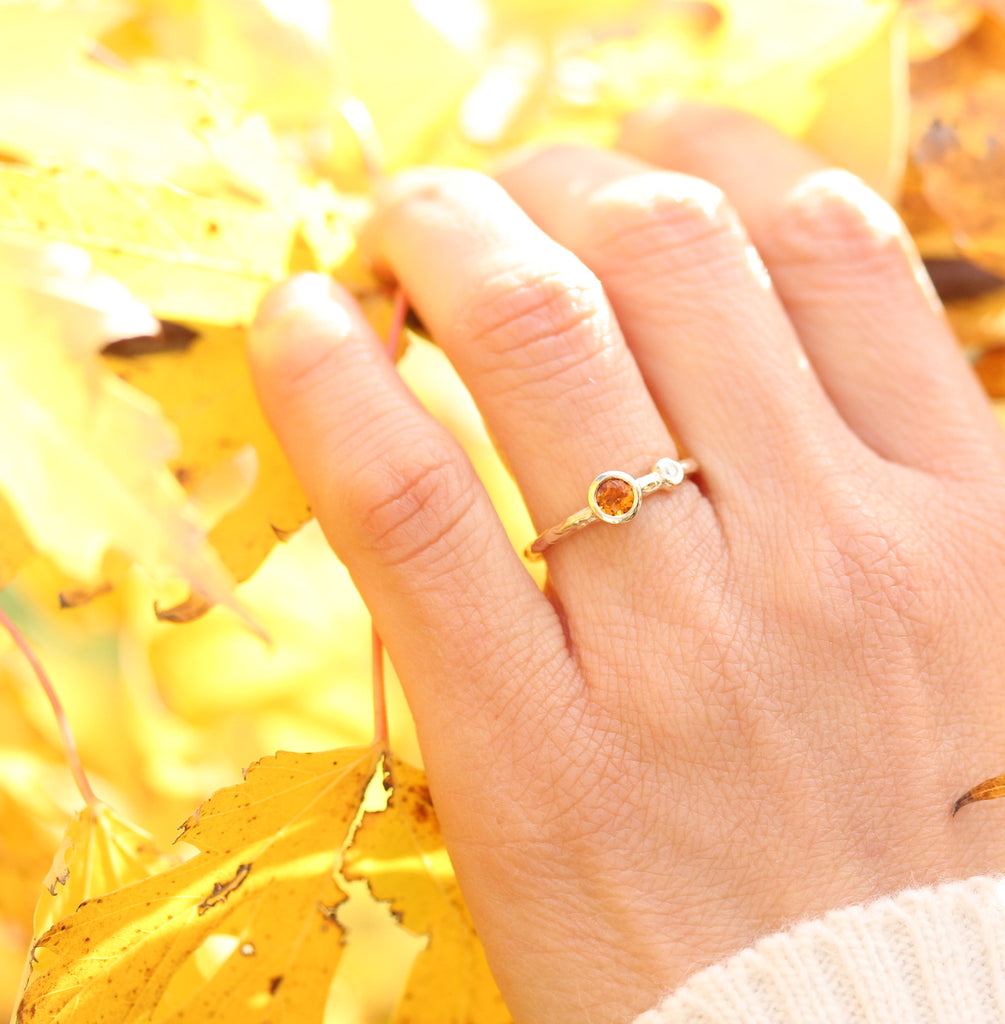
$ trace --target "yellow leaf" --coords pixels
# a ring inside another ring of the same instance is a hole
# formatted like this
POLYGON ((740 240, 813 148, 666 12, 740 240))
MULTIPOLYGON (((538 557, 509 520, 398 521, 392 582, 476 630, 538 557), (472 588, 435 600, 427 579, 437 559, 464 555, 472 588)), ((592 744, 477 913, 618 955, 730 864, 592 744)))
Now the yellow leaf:
POLYGON ((392 756, 388 758, 388 777, 391 793, 386 810, 366 813, 346 855, 344 873, 347 879, 365 878, 375 898, 391 902, 391 907, 403 926, 413 933, 428 936, 428 946, 418 954, 394 1018, 395 1024, 509 1024, 512 1020, 493 979, 448 858, 423 773, 392 756))
POLYGON ((0 919, 24 929, 25 950, 30 931, 31 919, 38 883, 43 878, 71 814, 70 808, 76 795, 66 769, 25 750, 7 750, 0 753, 0 820, 3 824, 0 834, 0 919))
POLYGON ((328 113, 336 81, 336 66, 328 40, 332 19, 331 4, 278 3, 261 0, 213 0, 199 4, 198 61, 221 80, 237 86, 246 104, 265 113, 274 124, 289 126, 317 124, 328 113))
MULTIPOLYGON (((489 0, 488 6, 502 31, 517 32, 533 31, 543 35, 549 35, 571 26, 581 29, 586 24, 598 21, 617 21, 631 15, 634 9, 646 6, 647 0, 489 0)), ((694 3, 686 6, 710 6, 706 4, 694 3)), ((665 6, 685 6, 678 3, 665 6)))
MULTIPOLYGON (((37 936, 78 908, 84 901, 149 877, 178 860, 159 851, 151 836, 123 819, 111 808, 103 804, 85 806, 72 819, 57 850, 35 909, 33 929, 37 936)), ((30 951, 22 977, 22 988, 26 985, 31 973, 34 951, 30 951)))
POLYGON ((336 918, 336 907, 345 898, 334 877, 341 850, 382 752, 377 746, 307 754, 281 752, 248 768, 244 783, 216 792, 185 825, 184 838, 202 852, 174 869, 86 903, 39 938, 34 951, 37 958, 19 1013, 19 1022, 113 1024, 143 1019, 164 1023, 321 1024, 325 994, 341 954, 343 931, 336 918))
MULTIPOLYGON (((362 103, 372 119, 383 150, 386 170, 396 169, 415 162, 453 114, 476 75, 474 62, 420 14, 411 0, 332 0, 331 44, 339 74, 338 89, 362 103)), ((352 133, 336 127, 335 149, 329 161, 336 171, 361 166, 358 141, 352 133)))
POLYGON ((98 583, 106 551, 119 550, 157 576, 184 579, 209 599, 236 608, 230 580, 187 509, 185 494, 165 464, 177 442, 154 402, 104 369, 90 350, 101 334, 85 330, 82 337, 66 328, 44 303, 32 302, 29 292, 0 280, 0 433, 18 442, 5 445, 0 453, 0 486, 36 550, 50 556, 66 573, 87 584, 98 583))
POLYGON ((896 198, 904 172, 908 149, 909 84, 904 22, 896 17, 895 9, 887 7, 887 17, 876 22, 873 32, 861 41, 843 61, 821 75, 817 82, 822 102, 803 138, 828 160, 853 172, 889 201, 896 198))
POLYGON ((264 287, 283 277, 297 226, 295 215, 277 212, 250 201, 200 198, 165 185, 137 186, 111 180, 95 172, 61 170, 43 171, 0 164, 0 240, 20 242, 59 239, 87 249, 96 265, 126 285, 134 295, 162 319, 227 323, 250 322, 264 287))
POLYGON ((33 558, 34 552, 30 542, 18 522, 8 503, 0 495, 0 589, 6 586, 20 570, 25 565, 33 558))
POLYGON ((163 413, 177 430, 182 447, 171 463, 176 476, 191 490, 196 489, 246 446, 253 446, 257 468, 253 485, 244 498, 219 521, 210 533, 210 541, 230 571, 240 581, 251 575, 278 540, 296 531, 310 516, 305 496, 256 401, 245 351, 245 330, 207 325, 193 325, 184 348, 127 357, 119 355, 105 356, 105 363, 123 379, 157 401, 163 413))
POLYGON ((1005 775, 1000 775, 986 780, 970 789, 955 802, 953 809, 954 816, 962 807, 974 802, 996 799, 1005 797, 1005 775))
POLYGON ((0 279, 8 286, 26 293, 36 314, 54 321, 71 357, 87 357, 113 339, 155 334, 159 332, 159 325, 146 307, 134 297, 122 283, 95 270, 92 259, 84 249, 62 243, 43 245, 8 242, 0 239, 0 279))
POLYGON ((34 927, 36 936, 73 912, 84 901, 149 877, 165 869, 175 860, 159 850, 149 834, 123 819, 110 807, 104 804, 87 805, 78 812, 68 826, 45 881, 35 912, 34 927))
POLYGON ((823 79, 884 31, 897 6, 890 0, 845 0, 839 4, 830 0, 723 0, 724 26, 710 55, 707 87, 703 91, 704 97, 744 108, 765 118, 790 133, 801 135, 811 126, 823 103, 823 79))
POLYGON ((0 151, 28 164, 75 166, 139 185, 170 184, 206 195, 224 195, 240 187, 246 173, 261 174, 262 168, 245 167, 222 157, 230 145, 255 141, 257 164, 274 163, 263 122, 247 120, 210 80, 200 77, 192 65, 148 62, 133 68, 105 52, 101 61, 96 57, 92 38, 120 20, 129 9, 122 3, 101 4, 8 2, 0 4, 0 151))

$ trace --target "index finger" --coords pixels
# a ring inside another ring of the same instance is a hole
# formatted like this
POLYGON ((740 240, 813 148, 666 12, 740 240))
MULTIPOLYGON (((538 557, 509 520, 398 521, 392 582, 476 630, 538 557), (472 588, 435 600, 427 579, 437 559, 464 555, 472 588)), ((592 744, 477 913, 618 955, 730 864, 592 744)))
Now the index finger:
POLYGON ((263 407, 301 482, 324 532, 354 579, 396 667, 422 738, 449 734, 452 743, 437 745, 431 754, 465 759, 486 742, 486 732, 498 732, 506 709, 562 698, 554 685, 556 670, 568 657, 561 623, 514 551, 482 485, 458 442, 419 404, 398 375, 383 346, 350 296, 322 275, 302 275, 267 295, 249 339, 252 369, 263 407), (538 692, 543 676, 552 679, 547 693, 538 692))

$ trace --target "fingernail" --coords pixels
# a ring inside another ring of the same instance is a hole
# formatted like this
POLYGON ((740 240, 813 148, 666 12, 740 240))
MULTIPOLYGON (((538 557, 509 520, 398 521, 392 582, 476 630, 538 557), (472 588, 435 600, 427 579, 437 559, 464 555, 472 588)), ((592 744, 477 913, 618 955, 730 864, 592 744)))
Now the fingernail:
POLYGON ((264 362, 281 355, 285 361, 310 361, 318 350, 340 344, 352 335, 355 326, 346 304, 352 300, 345 291, 327 275, 312 273, 305 273, 292 278, 269 290, 261 301, 248 335, 249 346, 256 361, 264 362))
POLYGON ((263 330, 298 309, 306 309, 314 316, 332 306, 344 314, 344 310, 339 300, 344 297, 344 291, 327 275, 316 273, 303 273, 287 280, 269 290, 261 300, 252 325, 252 330, 263 330))
POLYGON ((644 107, 630 112, 622 118, 620 128, 622 136, 640 133, 647 133, 666 124, 685 106, 685 102, 678 95, 664 95, 659 99, 644 107))
POLYGON ((526 144, 515 148, 489 162, 487 171, 490 175, 498 180, 514 169, 531 163, 547 150, 555 147, 551 145, 534 142, 526 144))

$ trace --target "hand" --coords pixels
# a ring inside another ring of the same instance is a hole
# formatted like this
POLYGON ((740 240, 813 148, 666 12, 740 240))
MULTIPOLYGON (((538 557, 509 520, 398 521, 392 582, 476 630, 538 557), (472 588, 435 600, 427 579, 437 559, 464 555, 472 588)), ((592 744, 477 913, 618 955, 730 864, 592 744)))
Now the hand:
POLYGON ((520 1024, 627 1021, 698 968, 798 919, 898 889, 1005 868, 1005 845, 987 827, 1004 809, 991 803, 950 818, 952 801, 971 785, 1004 769, 1005 438, 957 347, 900 224, 874 193, 743 114, 693 106, 634 118, 618 152, 552 148, 508 164, 500 183, 465 171, 411 171, 388 184, 371 232, 375 255, 396 277, 471 389, 542 531, 583 506, 587 483, 607 468, 642 475, 679 440, 701 470, 675 489, 649 495, 630 526, 594 525, 549 549, 547 592, 537 589, 457 444, 411 397, 352 300, 320 278, 296 278, 265 300, 251 351, 262 400, 335 550, 352 572, 407 691, 448 847, 501 988, 520 1024))

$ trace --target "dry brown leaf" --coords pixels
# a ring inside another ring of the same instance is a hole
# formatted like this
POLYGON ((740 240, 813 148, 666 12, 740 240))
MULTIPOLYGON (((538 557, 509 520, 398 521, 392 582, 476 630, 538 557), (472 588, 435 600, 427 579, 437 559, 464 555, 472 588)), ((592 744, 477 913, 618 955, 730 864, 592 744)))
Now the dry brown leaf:
POLYGON ((345 897, 335 878, 341 852, 382 751, 374 746, 306 754, 281 752, 250 767, 242 784, 218 791, 185 823, 183 837, 202 852, 167 872, 87 902, 39 937, 34 950, 36 961, 17 1018, 18 1022, 113 1024, 144 1019, 164 1024, 320 1024, 325 995, 340 958, 343 933, 335 911, 345 897))
POLYGON ((962 807, 974 802, 996 799, 1005 797, 1005 775, 1000 775, 986 780, 970 789, 955 802, 953 809, 954 816, 962 807))
POLYGON ((995 399, 1005 398, 1005 346, 999 346, 982 353, 975 362, 975 369, 981 382, 989 396, 995 399))
MULTIPOLYGON (((934 122, 915 149, 915 158, 923 174, 925 195, 933 207, 945 221, 961 251, 975 263, 1000 276, 1005 275, 1005 150, 995 136, 988 136, 977 149, 968 149, 954 128, 941 122, 934 122)), ((1005 76, 1001 84, 1005 91, 1005 76)))
POLYGON ((1005 25, 986 16, 976 31, 938 57, 915 64, 912 69, 912 149, 925 199, 945 225, 963 255, 1000 276, 1005 270, 1005 243, 1002 232, 1005 220, 1005 25))
POLYGON ((346 879, 365 878, 375 898, 388 901, 404 927, 415 934, 429 936, 427 947, 417 956, 394 1018, 394 1024, 510 1024, 512 1019, 496 987, 445 849, 423 772, 390 755, 388 759, 388 783, 391 793, 386 810, 366 814, 346 855, 344 871, 346 879))
POLYGON ((960 42, 974 29, 984 16, 985 8, 981 0, 906 0, 902 5, 902 19, 905 25, 909 60, 913 62, 929 60, 947 51, 960 42))

